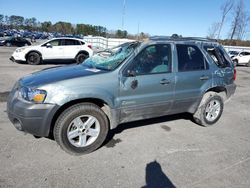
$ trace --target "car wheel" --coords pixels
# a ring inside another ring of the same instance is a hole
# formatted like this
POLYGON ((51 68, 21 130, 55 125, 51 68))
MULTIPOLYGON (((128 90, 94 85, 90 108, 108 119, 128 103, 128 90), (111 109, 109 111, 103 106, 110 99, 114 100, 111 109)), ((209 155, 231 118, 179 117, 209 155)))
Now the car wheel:
POLYGON ((41 58, 39 54, 35 52, 30 52, 32 53, 28 54, 27 59, 27 63, 31 65, 36 65, 40 64, 41 60, 41 58))
POLYGON ((6 45, 7 47, 11 47, 11 43, 7 42, 6 45))
POLYGON ((217 93, 213 92, 209 92, 205 94, 197 110, 193 116, 196 123, 205 127, 210 126, 216 123, 220 118, 222 114, 224 105, 223 100, 217 93))
POLYGON ((250 59, 249 62, 247 64, 248 67, 250 67, 250 59))
POLYGON ((233 63, 235 67, 238 66, 238 60, 236 59, 232 61, 234 62, 233 63))
POLYGON ((108 134, 109 126, 107 117, 103 111, 97 106, 91 103, 81 103, 72 106, 65 110, 58 118, 55 124, 54 131, 53 130, 55 140, 60 146, 63 150, 70 154, 77 155, 86 154, 91 152, 95 150, 100 147, 106 138, 107 134, 108 134))
POLYGON ((88 56, 82 53, 81 53, 77 55, 75 59, 76 59, 76 63, 78 64, 82 63, 85 59, 87 59, 88 56))

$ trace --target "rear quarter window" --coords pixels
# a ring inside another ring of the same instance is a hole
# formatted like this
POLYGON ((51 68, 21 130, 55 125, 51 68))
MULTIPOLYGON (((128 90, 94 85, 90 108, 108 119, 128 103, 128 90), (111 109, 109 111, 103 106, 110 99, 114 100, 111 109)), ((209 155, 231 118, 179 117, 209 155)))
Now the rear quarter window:
POLYGON ((209 46, 207 45, 203 47, 204 49, 208 54, 216 65, 221 68, 227 67, 231 67, 231 63, 229 62, 231 62, 230 58, 227 54, 225 50, 221 47, 217 46, 209 46))

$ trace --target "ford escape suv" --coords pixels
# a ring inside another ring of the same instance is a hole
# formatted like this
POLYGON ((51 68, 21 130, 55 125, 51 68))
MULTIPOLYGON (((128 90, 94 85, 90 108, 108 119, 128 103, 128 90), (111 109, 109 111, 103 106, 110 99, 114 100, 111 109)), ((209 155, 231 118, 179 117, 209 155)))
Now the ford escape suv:
POLYGON ((86 60, 81 64, 50 69, 37 72, 22 78, 15 84, 9 96, 7 106, 8 116, 10 120, 18 130, 27 132, 39 137, 48 137, 52 135, 63 150, 71 154, 85 154, 93 151, 102 145, 110 129, 114 129, 121 123, 178 113, 187 112, 192 113, 196 123, 205 126, 210 126, 216 123, 222 115, 225 101, 234 94, 236 87, 234 83, 236 72, 230 58, 220 44, 212 40, 201 38, 188 38, 173 36, 175 37, 153 37, 143 42, 132 42, 122 46, 114 51, 106 50, 98 53, 86 60))

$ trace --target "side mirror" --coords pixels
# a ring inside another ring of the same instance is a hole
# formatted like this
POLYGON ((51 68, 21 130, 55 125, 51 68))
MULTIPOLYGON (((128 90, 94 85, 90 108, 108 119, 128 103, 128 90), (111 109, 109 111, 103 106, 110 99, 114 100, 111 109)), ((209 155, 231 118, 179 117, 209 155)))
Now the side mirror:
POLYGON ((133 70, 128 70, 127 72, 127 76, 130 77, 135 77, 136 76, 136 72, 133 70))
POLYGON ((52 45, 49 43, 47 43, 46 46, 48 48, 52 48, 52 45))

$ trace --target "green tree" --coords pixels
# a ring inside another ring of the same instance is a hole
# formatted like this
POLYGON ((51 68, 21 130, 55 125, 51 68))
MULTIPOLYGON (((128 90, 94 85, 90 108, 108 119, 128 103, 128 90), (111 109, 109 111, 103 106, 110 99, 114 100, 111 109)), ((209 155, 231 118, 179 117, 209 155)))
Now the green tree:
POLYGON ((25 18, 21 16, 11 15, 9 18, 10 25, 17 26, 17 27, 23 25, 24 19, 25 18))
POLYGON ((52 27, 52 23, 49 21, 44 21, 46 22, 42 22, 41 25, 41 30, 43 31, 50 32, 52 28, 50 27, 52 27))
POLYGON ((65 34, 69 34, 73 33, 73 29, 74 30, 71 24, 72 23, 64 22, 60 21, 53 25, 54 30, 57 32, 58 32, 65 34))

